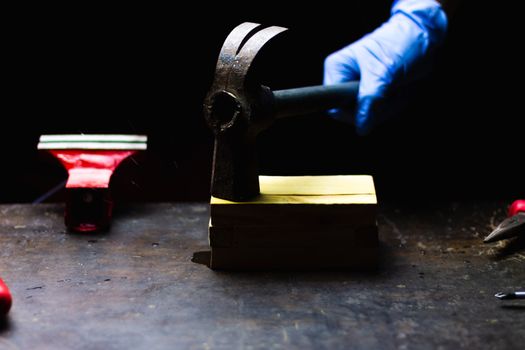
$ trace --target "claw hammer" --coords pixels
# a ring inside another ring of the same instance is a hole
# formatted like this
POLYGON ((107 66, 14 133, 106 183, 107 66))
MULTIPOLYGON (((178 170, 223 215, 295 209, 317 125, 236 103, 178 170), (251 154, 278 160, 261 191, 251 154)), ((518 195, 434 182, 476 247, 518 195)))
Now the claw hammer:
POLYGON ((259 185, 255 143, 257 135, 272 124, 277 119, 351 105, 356 100, 360 81, 356 81, 330 86, 316 86, 274 91, 267 87, 246 79, 248 71, 261 48, 273 38, 288 29, 281 27, 264 27, 259 24, 246 22, 236 27, 226 38, 219 55, 214 80, 204 102, 204 116, 215 137, 211 192, 214 197, 235 201, 247 201, 259 195, 259 185))

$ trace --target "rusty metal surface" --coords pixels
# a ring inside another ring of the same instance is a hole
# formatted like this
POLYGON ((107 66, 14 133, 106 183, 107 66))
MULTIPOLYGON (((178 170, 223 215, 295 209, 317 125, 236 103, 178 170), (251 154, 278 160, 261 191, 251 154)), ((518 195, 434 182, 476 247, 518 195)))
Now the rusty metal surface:
POLYGON ((205 266, 190 262, 193 252, 207 250, 208 209, 206 204, 157 204, 129 206, 116 213, 111 231, 106 234, 89 235, 69 234, 64 231, 62 205, 0 205, 0 275, 10 287, 14 298, 14 305, 7 321, 0 326, 0 349, 279 349, 302 348, 359 349, 521 349, 525 341, 525 304, 521 301, 502 302, 493 297, 496 292, 517 290, 525 287, 525 243, 521 240, 485 245, 481 238, 505 217, 503 202, 495 203, 437 205, 433 207, 403 208, 383 208, 379 222, 383 261, 381 269, 375 275, 340 272, 295 272, 233 273, 211 271, 205 266))
POLYGON ((234 200, 246 200, 259 194, 259 187, 255 143, 256 135, 271 123, 273 116, 271 112, 272 106, 269 89, 262 87, 255 82, 247 82, 247 74, 260 49, 275 36, 288 29, 275 26, 264 28, 258 24, 246 22, 236 27, 226 39, 219 55, 213 84, 204 102, 204 117, 215 135, 212 182, 212 194, 217 197, 234 200))

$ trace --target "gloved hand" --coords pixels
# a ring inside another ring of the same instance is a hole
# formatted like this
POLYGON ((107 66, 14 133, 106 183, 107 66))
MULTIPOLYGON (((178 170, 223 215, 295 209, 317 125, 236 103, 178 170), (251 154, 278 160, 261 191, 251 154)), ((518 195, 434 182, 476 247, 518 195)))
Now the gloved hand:
POLYGON ((332 54, 326 58, 324 68, 324 85, 330 85, 360 79, 357 109, 355 116, 345 110, 331 110, 332 116, 337 119, 354 123, 358 134, 364 135, 370 132, 374 127, 388 116, 390 108, 388 98, 394 88, 412 81, 420 77, 427 69, 429 58, 438 46, 443 42, 447 28, 447 18, 440 4, 433 0, 396 0, 392 6, 390 19, 377 29, 354 43, 332 54))

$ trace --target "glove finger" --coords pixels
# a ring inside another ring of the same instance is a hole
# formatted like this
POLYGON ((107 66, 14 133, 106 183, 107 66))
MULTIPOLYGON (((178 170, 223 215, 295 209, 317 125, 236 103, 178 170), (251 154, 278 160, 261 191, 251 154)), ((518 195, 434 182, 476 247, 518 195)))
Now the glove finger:
POLYGON ((342 83, 359 79, 360 75, 360 69, 353 49, 353 45, 350 45, 342 49, 333 53, 326 58, 324 64, 324 75, 323 84, 328 85, 342 83))
MULTIPOLYGON (((360 76, 360 69, 353 48, 354 44, 353 44, 333 53, 326 58, 324 64, 324 74, 323 85, 330 85, 342 83, 350 81, 358 80, 360 76)), ((338 108, 329 110, 328 113, 332 118, 346 123, 353 124, 354 122, 354 111, 347 108, 338 108)))
POLYGON ((355 123, 356 131, 359 135, 363 136, 369 134, 372 129, 378 124, 378 116, 383 115, 382 111, 384 110, 384 98, 376 96, 365 96, 359 100, 357 111, 355 118, 355 123))
POLYGON ((367 135, 378 125, 395 115, 398 115, 409 102, 417 90, 417 85, 400 86, 391 84, 380 88, 383 92, 374 95, 361 98, 359 102, 355 119, 356 132, 360 135, 367 135))
MULTIPOLYGON (((382 116, 385 109, 385 100, 392 81, 392 73, 381 59, 367 52, 360 56, 366 58, 361 61, 362 65, 362 75, 359 88, 357 111, 355 115, 355 124, 357 133, 361 135, 367 135, 379 121, 378 119, 382 116)), ((366 47, 362 49, 368 51, 366 47)))

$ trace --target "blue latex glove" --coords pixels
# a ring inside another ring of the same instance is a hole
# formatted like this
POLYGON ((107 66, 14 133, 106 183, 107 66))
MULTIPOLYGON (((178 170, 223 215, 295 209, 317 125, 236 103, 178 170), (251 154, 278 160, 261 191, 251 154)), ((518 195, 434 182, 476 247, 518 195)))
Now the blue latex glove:
POLYGON ((397 0, 392 6, 390 19, 377 29, 354 43, 328 56, 325 61, 324 72, 324 84, 328 85, 346 82, 360 79, 357 109, 355 117, 342 110, 332 110, 331 113, 334 118, 355 124, 357 134, 364 135, 368 133, 392 112, 388 97, 394 88, 407 83, 421 76, 427 69, 429 58, 437 47, 443 42, 447 28, 447 18, 440 4, 433 0, 397 0))

